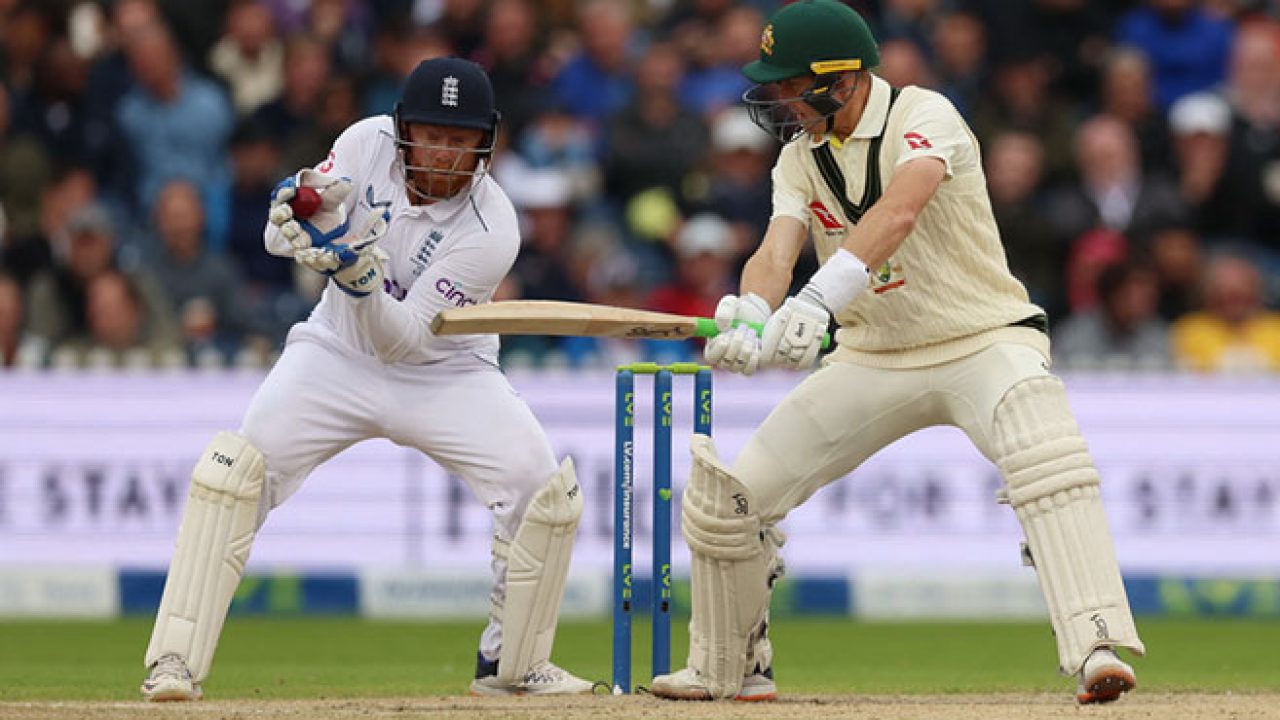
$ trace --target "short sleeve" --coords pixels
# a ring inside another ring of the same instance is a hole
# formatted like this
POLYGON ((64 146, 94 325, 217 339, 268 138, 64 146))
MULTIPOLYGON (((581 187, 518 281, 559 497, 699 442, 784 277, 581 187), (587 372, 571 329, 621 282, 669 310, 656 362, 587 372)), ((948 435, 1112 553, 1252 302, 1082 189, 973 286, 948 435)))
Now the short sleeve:
POLYGON ((899 131, 896 137, 885 137, 886 146, 891 143, 897 155, 893 163, 894 167, 921 157, 936 157, 943 161, 946 167, 946 179, 950 179, 974 158, 972 137, 959 114, 945 98, 932 94, 904 109, 905 116, 898 125, 899 131))
POLYGON ((789 143, 784 147, 772 171, 772 218, 783 216, 792 217, 800 221, 807 227, 810 220, 808 209, 811 193, 811 188, 800 161, 799 151, 806 143, 802 137, 789 143))

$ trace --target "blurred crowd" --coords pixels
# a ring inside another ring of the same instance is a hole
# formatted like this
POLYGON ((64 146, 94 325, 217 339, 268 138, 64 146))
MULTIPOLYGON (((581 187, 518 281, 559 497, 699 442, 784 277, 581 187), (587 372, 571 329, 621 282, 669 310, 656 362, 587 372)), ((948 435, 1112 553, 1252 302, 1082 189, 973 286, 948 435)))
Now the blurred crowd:
MULTIPOLYGON (((504 119, 493 172, 521 212, 525 244, 500 298, 577 300, 709 316, 764 230, 770 211, 770 169, 779 147, 741 109, 741 65, 757 57, 761 26, 777 4, 761 0, 0 0, 0 367, 262 367, 271 361, 290 325, 308 315, 324 279, 261 249, 269 192, 280 178, 323 160, 335 135, 362 116, 391 112, 402 80, 420 59, 447 53, 469 57, 489 69, 504 119)), ((982 144, 993 206, 1013 270, 1050 315, 1059 367, 1220 372, 1280 372, 1280 37, 1280 21, 1267 3, 1247 0, 851 0, 883 42, 881 75, 894 84, 932 87, 954 101, 982 144)), ((688 343, 632 343, 550 338, 507 338, 503 353, 510 364, 590 366, 634 359, 680 360, 698 351, 688 343)), ((800 283, 817 264, 810 254, 796 271, 800 283)))

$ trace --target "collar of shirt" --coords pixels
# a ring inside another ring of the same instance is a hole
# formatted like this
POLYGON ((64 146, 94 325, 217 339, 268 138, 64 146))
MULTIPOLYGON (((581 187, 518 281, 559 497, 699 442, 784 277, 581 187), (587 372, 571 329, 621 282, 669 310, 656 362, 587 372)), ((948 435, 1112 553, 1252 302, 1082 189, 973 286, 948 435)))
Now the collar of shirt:
MULTIPOLYGON (((891 90, 889 83, 877 76, 869 73, 872 83, 867 102, 856 126, 849 138, 866 139, 872 139, 883 133, 887 120, 891 90)), ((833 140, 833 145, 839 147, 841 143, 840 139, 829 134, 825 134, 819 138, 811 138, 810 142, 812 147, 816 147, 829 140, 833 140)))

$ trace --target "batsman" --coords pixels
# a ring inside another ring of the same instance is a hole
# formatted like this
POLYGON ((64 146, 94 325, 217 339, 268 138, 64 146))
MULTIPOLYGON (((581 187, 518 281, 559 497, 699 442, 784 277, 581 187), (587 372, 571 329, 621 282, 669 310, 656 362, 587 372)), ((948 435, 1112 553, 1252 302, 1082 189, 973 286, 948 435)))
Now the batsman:
POLYGON ((957 425, 999 469, 1006 484, 1000 498, 1013 508, 1026 536, 1024 558, 1035 566, 1057 643, 1059 670, 1076 679, 1079 704, 1111 702, 1137 685, 1133 669, 1116 655, 1118 647, 1144 654, 1125 594, 1099 491, 1099 477, 1068 404, 1062 382, 1050 372, 1046 316, 1009 271, 990 205, 977 142, 954 106, 939 93, 913 86, 894 88, 871 72, 879 63, 877 44, 861 16, 836 0, 800 0, 776 11, 762 31, 759 59, 743 69, 755 85, 744 97, 755 123, 785 143, 772 173, 772 217, 759 247, 743 268, 739 294, 722 298, 715 316, 722 333, 705 346, 709 363, 749 375, 759 367, 809 368, 832 316, 838 322, 837 349, 768 415, 731 466, 719 461, 709 437, 694 436, 692 473, 684 495, 682 529, 692 556, 692 611, 687 668, 653 679, 652 692, 667 699, 776 698, 767 614, 773 581, 781 574, 779 521, 823 486, 855 470, 876 451, 914 431, 934 425, 957 425), (795 296, 785 297, 798 254, 811 236, 822 264, 795 296), (733 328, 737 320, 765 325, 760 338, 747 327, 733 328))
POLYGON ((420 450, 466 482, 493 517, 491 616, 480 638, 473 695, 567 694, 589 692, 593 685, 552 664, 550 657, 571 551, 584 500, 570 459, 558 463, 540 424, 499 370, 497 335, 435 337, 428 325, 441 309, 488 301, 516 257, 520 242, 516 213, 509 199, 487 171, 500 126, 490 79, 477 64, 454 57, 423 61, 409 76, 393 114, 362 119, 340 134, 326 160, 281 182, 273 195, 264 240, 267 250, 328 276, 326 288, 311 316, 291 329, 281 357, 253 397, 239 431, 218 433, 197 463, 145 662, 150 671, 140 689, 146 700, 191 700, 200 698, 226 616, 256 534, 271 510, 289 498, 317 466, 356 442, 377 437, 420 450))

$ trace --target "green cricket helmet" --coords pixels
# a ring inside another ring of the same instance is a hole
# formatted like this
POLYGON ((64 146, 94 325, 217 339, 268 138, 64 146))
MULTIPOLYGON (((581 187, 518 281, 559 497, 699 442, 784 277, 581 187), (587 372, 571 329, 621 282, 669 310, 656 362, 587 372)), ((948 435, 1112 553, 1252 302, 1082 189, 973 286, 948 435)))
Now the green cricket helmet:
POLYGON ((762 32, 759 59, 743 67, 744 75, 757 84, 746 92, 743 97, 753 120, 764 130, 786 143, 801 130, 801 123, 787 107, 794 101, 803 100, 828 121, 844 105, 830 96, 831 90, 844 72, 868 70, 878 67, 880 60, 877 44, 866 22, 856 11, 836 0, 799 0, 781 8, 770 17, 762 32), (814 77, 814 83, 797 98, 780 98, 774 83, 801 76, 814 77))

